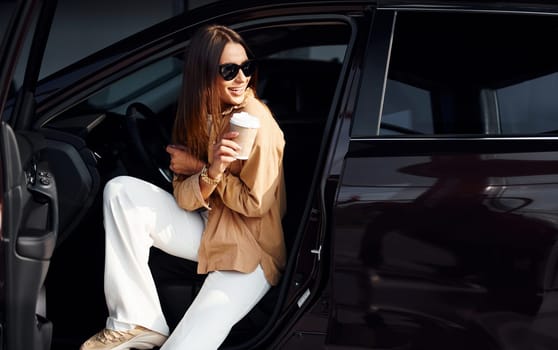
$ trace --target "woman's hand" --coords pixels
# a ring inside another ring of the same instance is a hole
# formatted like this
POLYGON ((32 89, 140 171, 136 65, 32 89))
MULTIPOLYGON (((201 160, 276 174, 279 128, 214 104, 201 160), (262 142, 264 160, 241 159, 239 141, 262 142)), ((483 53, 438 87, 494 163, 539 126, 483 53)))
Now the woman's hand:
POLYGON ((174 173, 178 175, 184 175, 189 176, 198 172, 202 169, 205 164, 190 153, 184 146, 176 145, 167 145, 166 150, 170 156, 170 164, 169 169, 174 173))
POLYGON ((240 147, 237 143, 232 140, 238 136, 238 132, 234 131, 224 133, 221 140, 217 143, 213 145, 213 160, 211 165, 208 169, 208 175, 212 178, 216 179, 220 177, 233 161, 235 161, 240 147))

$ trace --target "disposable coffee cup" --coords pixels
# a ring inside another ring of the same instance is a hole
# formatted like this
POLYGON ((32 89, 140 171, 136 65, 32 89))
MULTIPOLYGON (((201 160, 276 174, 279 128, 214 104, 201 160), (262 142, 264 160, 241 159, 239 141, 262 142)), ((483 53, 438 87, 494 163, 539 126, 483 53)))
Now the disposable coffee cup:
POLYGON ((248 159, 252 149, 257 132, 260 127, 260 123, 259 119, 245 112, 241 112, 237 113, 234 113, 230 121, 230 130, 238 132, 239 134, 234 140, 241 148, 235 159, 245 160, 248 159))

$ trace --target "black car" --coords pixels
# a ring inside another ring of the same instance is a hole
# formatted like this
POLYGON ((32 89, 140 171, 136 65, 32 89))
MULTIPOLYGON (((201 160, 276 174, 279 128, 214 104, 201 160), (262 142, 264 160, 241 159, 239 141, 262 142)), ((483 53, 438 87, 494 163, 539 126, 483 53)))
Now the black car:
MULTIPOLYGON (((289 257, 282 279, 231 332, 222 349, 558 349, 558 27, 558 5, 551 1, 413 1, 409 0, 345 1, 218 1, 184 9, 141 28, 95 52, 45 73, 45 66, 63 62, 64 40, 52 49, 54 32, 68 38, 83 30, 125 33, 117 20, 111 29, 103 19, 108 13, 86 13, 100 19, 84 21, 58 14, 73 2, 44 0, 10 1, 1 1, 3 40, 0 54, 1 176, 0 349, 17 350, 77 349, 85 339, 104 326, 106 311, 103 289, 104 239, 101 208, 102 187, 109 179, 124 174, 139 177, 170 191, 169 159, 166 152, 182 79, 183 52, 193 31, 207 23, 225 24, 240 32, 258 59, 258 95, 269 105, 286 136, 284 164, 289 208, 283 222, 289 257), (60 18, 72 19, 59 30, 60 18)), ((174 328, 203 282, 194 264, 153 249, 150 262, 168 324, 174 328)), ((133 16, 125 12, 113 14, 124 26, 133 16)))

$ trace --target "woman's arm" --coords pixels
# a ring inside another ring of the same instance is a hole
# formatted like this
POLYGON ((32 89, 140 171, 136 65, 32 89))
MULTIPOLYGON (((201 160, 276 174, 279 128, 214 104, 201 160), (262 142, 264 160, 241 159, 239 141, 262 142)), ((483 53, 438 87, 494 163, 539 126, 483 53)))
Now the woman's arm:
POLYGON ((277 199, 277 189, 282 180, 282 165, 283 153, 285 144, 283 134, 270 112, 261 102, 257 101, 257 104, 248 104, 245 111, 260 118, 261 124, 250 156, 244 163, 238 176, 228 173, 222 179, 216 188, 226 206, 237 212, 249 217, 259 217, 268 212, 277 199))
POLYGON ((209 166, 202 162, 200 163, 193 162, 191 155, 187 156, 185 150, 170 150, 175 154, 174 158, 176 162, 173 166, 176 170, 180 170, 185 172, 196 168, 196 173, 186 178, 175 176, 173 182, 174 196, 179 206, 187 210, 195 210, 201 207, 209 208, 209 204, 207 200, 221 181, 223 177, 223 173, 234 159, 240 147, 232 140, 239 134, 236 132, 227 132, 219 142, 213 146, 212 162, 209 166))
POLYGON ((223 135, 221 140, 213 146, 213 152, 212 163, 204 169, 203 168, 199 179, 201 193, 204 199, 208 199, 222 179, 225 171, 236 158, 235 158, 239 149, 239 145, 232 140, 238 136, 238 132, 228 132, 223 135))

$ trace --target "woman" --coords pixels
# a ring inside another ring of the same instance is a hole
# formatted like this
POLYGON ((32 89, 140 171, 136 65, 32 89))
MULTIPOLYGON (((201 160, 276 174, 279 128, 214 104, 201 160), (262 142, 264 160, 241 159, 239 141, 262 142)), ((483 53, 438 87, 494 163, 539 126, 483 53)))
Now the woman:
POLYGON ((255 95, 254 63, 249 60, 249 51, 243 39, 235 32, 227 27, 215 25, 201 28, 192 39, 186 55, 183 88, 173 132, 173 141, 177 146, 166 147, 171 159, 170 169, 176 174, 173 182, 174 196, 144 181, 129 177, 117 177, 108 182, 104 191, 104 221, 106 234, 105 293, 109 314, 105 328, 84 343, 80 349, 146 349, 162 345, 161 350, 186 349, 215 349, 224 341, 232 326, 245 316, 278 280, 285 261, 285 249, 281 221, 285 208, 282 161, 284 145, 283 134, 269 110, 255 95), (164 318, 148 263, 149 252, 152 245, 170 254, 198 262, 198 273, 207 274, 204 284, 187 312, 171 334, 164 318), (229 121, 233 113, 241 111, 257 116, 261 125, 249 158, 243 161, 235 159, 240 146, 234 141, 238 133, 229 131, 229 121))

